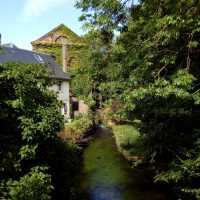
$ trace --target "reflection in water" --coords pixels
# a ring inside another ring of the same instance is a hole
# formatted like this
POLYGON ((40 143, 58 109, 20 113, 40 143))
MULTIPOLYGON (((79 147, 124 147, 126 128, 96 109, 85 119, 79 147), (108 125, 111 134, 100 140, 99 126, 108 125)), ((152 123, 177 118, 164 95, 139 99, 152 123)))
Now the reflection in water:
POLYGON ((166 200, 166 199, 161 192, 159 192, 149 184, 148 180, 144 174, 144 171, 140 170, 132 170, 129 164, 121 155, 117 150, 114 140, 111 133, 106 129, 97 129, 97 136, 85 150, 84 155, 84 161, 83 165, 82 174, 80 178, 81 185, 81 189, 85 194, 81 200, 166 200))
POLYGON ((123 199, 122 194, 119 187, 111 186, 107 186, 99 185, 101 186, 96 186, 96 187, 91 189, 89 193, 90 193, 90 199, 95 200, 113 200, 111 199, 117 200, 121 200, 123 199))

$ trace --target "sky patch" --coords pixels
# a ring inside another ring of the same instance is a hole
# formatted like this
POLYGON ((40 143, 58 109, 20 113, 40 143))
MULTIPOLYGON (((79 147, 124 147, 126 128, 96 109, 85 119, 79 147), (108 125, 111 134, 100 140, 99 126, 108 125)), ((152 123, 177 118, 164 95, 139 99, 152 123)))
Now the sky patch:
POLYGON ((74 4, 75 2, 75 0, 25 0, 25 3, 23 8, 22 13, 23 18, 29 19, 33 17, 37 17, 41 16, 45 13, 54 9, 56 9, 63 6, 67 4, 74 4))

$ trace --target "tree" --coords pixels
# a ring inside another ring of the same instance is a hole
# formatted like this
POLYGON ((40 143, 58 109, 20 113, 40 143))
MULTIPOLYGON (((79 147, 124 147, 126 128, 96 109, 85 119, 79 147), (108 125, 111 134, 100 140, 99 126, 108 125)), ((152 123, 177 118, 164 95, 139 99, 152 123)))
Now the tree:
POLYGON ((88 47, 85 55, 81 58, 82 68, 73 70, 71 72, 73 78, 72 85, 72 89, 77 96, 85 97, 89 95, 89 99, 93 109, 100 107, 104 101, 108 100, 107 96, 110 95, 115 95, 114 89, 112 94, 106 89, 111 87, 116 90, 120 90, 121 88, 119 84, 112 79, 116 78, 119 75, 118 70, 113 70, 112 64, 110 67, 112 55, 113 40, 115 36, 115 31, 121 31, 126 29, 127 25, 128 17, 127 12, 130 8, 130 0, 126 1, 113 1, 108 0, 104 1, 87 1, 83 0, 81 1, 77 1, 76 6, 82 10, 83 14, 80 18, 81 21, 85 21, 85 27, 89 30, 85 37, 86 42, 88 47), (108 76, 108 73, 112 74, 114 77, 108 76), (86 83, 83 86, 82 82, 86 83))
POLYGON ((7 196, 4 198, 13 199, 40 199, 47 200, 51 198, 52 188, 51 175, 49 173, 47 160, 38 160, 39 156, 42 152, 41 147, 50 140, 56 140, 58 131, 63 127, 63 118, 59 111, 59 103, 53 93, 48 90, 50 83, 48 76, 48 74, 43 66, 12 63, 0 65, 0 126, 1 130, 0 137, 0 172, 1 187, 0 196, 7 196), (24 187, 26 187, 27 191, 24 191, 24 187))
POLYGON ((139 129, 144 141, 146 145, 146 160, 153 165, 157 174, 154 180, 172 184, 177 196, 184 199, 199 199, 199 136, 199 116, 200 112, 199 107, 199 58, 200 18, 199 19, 200 6, 199 1, 193 0, 186 0, 178 1, 168 0, 164 1, 154 0, 141 0, 139 5, 125 6, 124 1, 94 1, 79 1, 78 6, 82 8, 84 15, 83 19, 92 24, 92 27, 88 26, 93 33, 99 33, 98 38, 105 38, 105 34, 111 36, 109 40, 102 40, 98 49, 101 50, 104 46, 108 47, 104 53, 104 57, 108 58, 105 66, 102 57, 97 61, 98 56, 90 57, 90 63, 95 67, 95 72, 102 75, 103 71, 103 78, 92 79, 97 84, 98 92, 104 101, 121 101, 121 105, 116 113, 122 121, 133 121, 136 119, 140 121, 139 129), (114 30, 120 30, 120 35, 114 40, 114 30), (123 21, 118 21, 116 16, 120 16, 123 7, 123 21))

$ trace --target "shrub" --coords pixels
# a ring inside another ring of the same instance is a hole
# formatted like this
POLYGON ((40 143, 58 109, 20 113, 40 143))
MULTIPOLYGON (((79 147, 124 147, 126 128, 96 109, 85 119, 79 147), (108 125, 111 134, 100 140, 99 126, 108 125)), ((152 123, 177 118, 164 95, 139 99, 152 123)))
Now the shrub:
POLYGON ((53 188, 51 184, 51 179, 50 175, 46 172, 47 168, 45 167, 33 167, 30 172, 22 177, 17 181, 8 181, 7 186, 8 184, 8 195, 10 200, 50 200, 51 198, 51 191, 53 188))
POLYGON ((93 125, 93 120, 91 115, 89 115, 83 114, 85 115, 81 115, 75 118, 71 123, 67 123, 65 126, 64 134, 64 138, 71 139, 73 141, 75 141, 79 139, 86 133, 90 130, 93 125))

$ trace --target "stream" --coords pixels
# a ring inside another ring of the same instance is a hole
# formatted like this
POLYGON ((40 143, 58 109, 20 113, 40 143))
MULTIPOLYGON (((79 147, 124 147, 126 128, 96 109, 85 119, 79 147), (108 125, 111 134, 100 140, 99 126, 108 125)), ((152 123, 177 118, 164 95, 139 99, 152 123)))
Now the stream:
POLYGON ((140 170, 132 169, 130 163, 128 163, 118 151, 112 134, 108 129, 103 128, 99 128, 96 132, 95 137, 91 142, 84 152, 84 157, 82 171, 79 180, 81 185, 80 190, 82 191, 80 200, 167 200, 166 196, 159 189, 152 185, 145 174, 144 170, 140 170))

